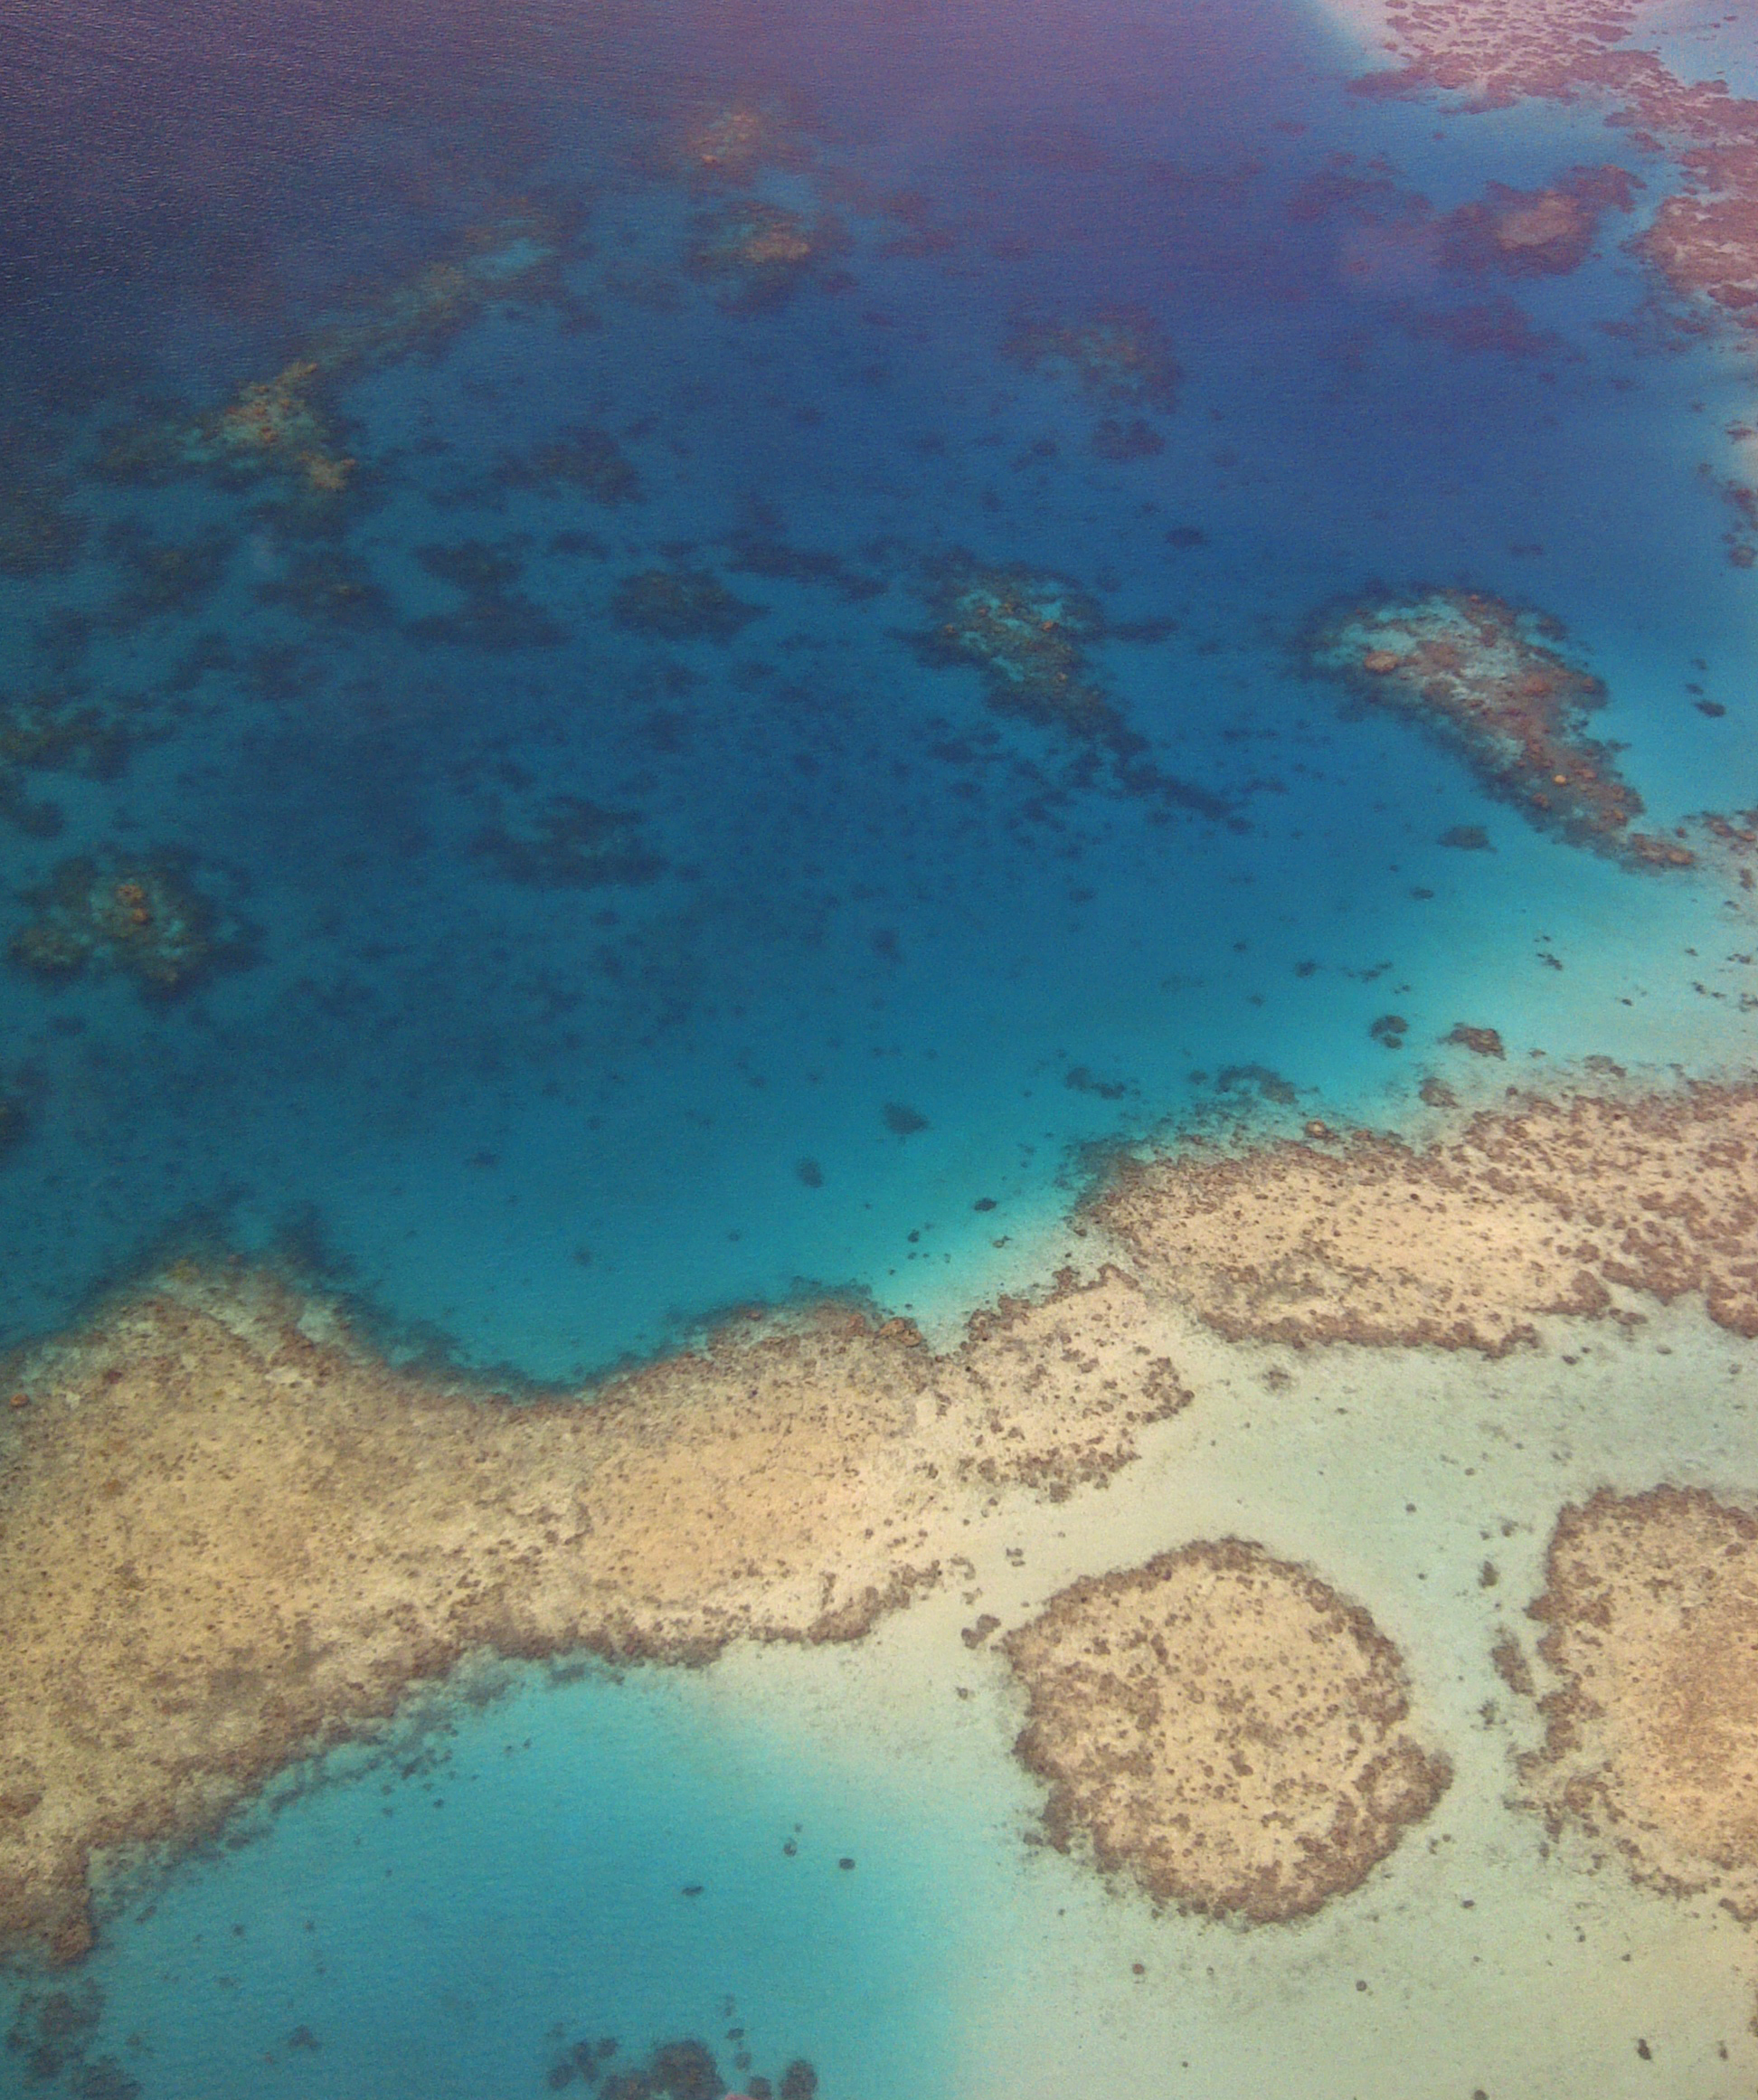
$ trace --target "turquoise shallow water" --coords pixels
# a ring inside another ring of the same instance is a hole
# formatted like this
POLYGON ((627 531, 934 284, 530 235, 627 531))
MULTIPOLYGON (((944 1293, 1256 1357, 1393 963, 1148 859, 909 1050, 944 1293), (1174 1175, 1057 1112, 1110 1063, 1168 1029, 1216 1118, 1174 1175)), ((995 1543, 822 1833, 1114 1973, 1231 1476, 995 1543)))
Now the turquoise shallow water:
MULTIPOLYGON (((364 1764, 357 1757, 290 1775, 213 1857, 191 1861, 111 1920, 116 1951, 97 1963, 102 2001, 75 1996, 82 2016, 60 2077, 75 2085, 109 2061, 149 2089, 191 2095, 510 2095, 585 2088, 551 2076, 583 2039, 608 2071, 636 2070, 654 2042, 699 2037, 732 2084, 808 2062, 829 2092, 945 2090, 955 2057, 954 2011, 963 1983, 980 1976, 988 1926, 976 1897, 999 1857, 991 1830, 925 1800, 904 1774, 876 1776, 868 1758, 843 1773, 791 1755, 783 1736, 721 1704, 692 1676, 639 1674, 621 1681, 504 1683, 488 1710, 464 1708, 364 1764)), ((41 1993, 24 2012, 33 2039, 42 2028, 41 1993)))
MULTIPOLYGON (((6 503, 0 616, 9 799, 0 834, 7 941, 70 856, 170 854, 250 932, 250 963, 162 1004, 118 976, 0 976, 0 1084, 24 1132, 5 1156, 0 1333, 44 1333, 175 1247, 264 1255, 351 1297, 392 1345, 555 1378, 661 1348, 731 1304, 850 1291, 941 1323, 1057 1257, 1063 1216, 1112 1145, 1236 1114, 1398 1121, 1460 1020, 1502 1029, 1513 1080, 1600 1053, 1645 1072, 1738 1064, 1749 973, 1712 879, 1639 877, 1533 829, 1434 744, 1300 675, 1295 648, 1318 608, 1375 587, 1469 584, 1555 612, 1612 695, 1602 724, 1659 825, 1754 800, 1753 575, 1725 560, 1724 451, 1746 381, 1714 345, 1668 335, 1622 241, 1662 194, 1666 171, 1586 108, 1464 118, 1349 97, 1355 55, 1314 15, 1233 0, 1199 12, 859 8, 273 17, 32 15, 7 154, 6 503), (937 567, 952 553, 1067 574, 1104 613, 1088 667, 1142 748, 1136 771, 994 707, 976 670, 923 661, 937 567), (320 501, 286 478, 100 472, 105 445, 184 429, 348 327, 380 332, 319 391, 348 489, 320 501), (1420 214, 1609 161, 1647 184, 1572 275, 1486 283, 1441 268, 1420 214), (1112 404, 1002 355, 1022 320, 1079 325, 1117 307, 1162 333, 1182 372, 1174 402, 1112 404), (701 218, 751 200, 841 229, 799 279, 706 279, 684 267, 701 218), (719 637, 619 626, 617 591, 649 570, 711 574, 751 610, 719 637), (757 111, 776 145, 751 169, 688 164, 689 131, 729 108, 757 111), (385 320, 427 276, 492 255, 506 274, 423 330, 385 320), (612 438, 639 496, 541 469, 542 448, 582 427, 612 438), (543 859, 543 823, 587 804, 589 866, 543 859), (37 696, 99 724, 46 749, 26 739, 37 696), (1140 420, 1132 458, 1094 448, 1095 430, 1140 420), (137 117, 118 129, 102 83, 128 76, 137 117), (1395 1055, 1369 1031, 1390 1010, 1410 1024, 1395 1055)), ((837 2097, 934 2088, 950 2048, 945 1963, 976 1954, 948 1878, 979 1872, 957 1826, 739 1737, 688 1689, 583 1683, 464 1718, 436 1764, 302 1793, 250 1847, 181 1868, 150 1917, 118 1911, 98 1969, 106 2007, 63 2084, 112 2054, 148 2095, 536 2091, 553 2027, 654 2042, 744 2023, 758 2072, 808 2056, 837 2097)))

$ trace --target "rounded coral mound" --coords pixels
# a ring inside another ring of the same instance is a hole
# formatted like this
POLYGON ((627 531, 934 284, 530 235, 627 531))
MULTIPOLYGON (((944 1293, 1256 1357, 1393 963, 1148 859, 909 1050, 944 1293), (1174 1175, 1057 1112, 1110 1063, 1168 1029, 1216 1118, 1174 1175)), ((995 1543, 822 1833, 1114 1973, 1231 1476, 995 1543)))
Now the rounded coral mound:
POLYGON ((1074 1584, 1003 1644, 1027 1692, 1029 1721, 1016 1745, 1023 1761, 1052 1787, 1044 1818, 1052 1842, 1065 1849, 1080 1831, 1104 1870, 1127 1869, 1151 1896, 1197 1911, 1270 1923, 1301 1916, 1356 1885, 1393 1849, 1404 1828, 1428 1815, 1451 1780, 1451 1765, 1407 1730, 1408 1689, 1400 1654, 1361 1608, 1348 1604, 1309 1571, 1274 1558, 1252 1542, 1197 1542, 1131 1570, 1074 1584))

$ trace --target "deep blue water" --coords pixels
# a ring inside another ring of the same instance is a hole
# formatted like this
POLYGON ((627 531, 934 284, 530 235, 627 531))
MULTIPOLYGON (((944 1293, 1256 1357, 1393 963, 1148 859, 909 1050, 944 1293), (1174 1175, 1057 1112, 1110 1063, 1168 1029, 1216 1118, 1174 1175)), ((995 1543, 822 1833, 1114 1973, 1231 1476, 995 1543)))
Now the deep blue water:
MULTIPOLYGON (((5 1160, 0 1334, 48 1331, 172 1247, 265 1253, 354 1297, 393 1340, 550 1378, 656 1348, 731 1302, 839 1289, 950 1317, 1047 1247, 1096 1147, 1260 1102, 1266 1074, 1296 1090, 1282 1113, 1396 1117, 1454 1021, 1487 1022, 1551 1057, 1725 1060, 1728 964, 1680 959, 1715 903, 1558 844, 1483 795, 1457 761, 1389 718, 1351 716, 1293 660, 1315 610, 1373 584, 1468 583, 1554 611, 1612 692, 1603 724, 1658 823, 1754 800, 1752 575, 1725 563, 1713 466, 1740 382, 1711 345, 1668 335, 1621 243, 1659 198, 1666 172, 1588 109, 1460 118, 1347 95, 1358 60, 1315 13, 1250 0, 1158 14, 1129 5, 564 8, 35 9, 3 66, 16 114, 0 145, 8 499, 46 534, 0 563, 0 695, 95 709, 109 741, 19 769, 0 832, 0 940, 71 856, 170 854, 251 933, 249 966, 156 1003, 122 976, 0 976, 0 1079, 26 1126, 5 1160), (1063 733, 995 710, 977 670, 923 661, 935 565, 953 553, 1067 575, 1104 610, 1090 669, 1144 750, 1133 772, 1063 733), (378 332, 321 395, 351 486, 321 502, 281 478, 100 472, 105 447, 180 431, 346 328, 378 332), (1573 276, 1504 283, 1444 271, 1408 216, 1607 162, 1648 184, 1573 276), (1162 334, 1183 373, 1174 402, 1116 407, 1002 355, 1022 320, 1075 326, 1120 307, 1162 334), (767 301, 684 268, 697 220, 753 199, 842 229, 838 247, 767 301), (753 611, 730 637, 667 638, 617 623, 618 587, 648 570, 709 573, 753 611), (543 446, 581 427, 614 439, 640 494, 616 503, 537 471, 543 446), (780 146, 749 172, 689 168, 689 129, 733 107, 760 112, 780 146), (505 297, 481 273, 443 331, 385 320, 428 270, 501 255, 505 297), (572 865, 533 868, 546 818, 607 811, 572 865), (1530 330, 1469 347, 1445 318, 1498 298, 1530 330), (1377 191, 1303 209, 1337 155, 1377 191), (1141 457, 1095 451, 1095 427, 1140 417, 1141 457), (1394 1007, 1415 1049, 1390 1056, 1368 1028, 1394 1007), (1485 827, 1492 852, 1441 846, 1457 825, 1485 827)), ((868 2095, 932 2084, 933 2034, 873 2039, 827 1983, 791 2000, 771 1972, 679 1953, 676 1976, 631 1953, 647 1915, 597 1824, 581 1873, 619 1881, 626 1910, 519 1929, 579 1956, 579 1982, 534 1983, 478 2018, 476 2067, 428 2000, 483 1922, 410 1961, 426 2044, 305 1984, 297 1934, 251 1942, 276 2020, 322 1999, 327 2081, 258 2091, 533 2091, 552 2019, 648 2041, 702 2029, 708 1996, 781 1994, 751 2029, 868 2095)), ((146 2024, 197 1911, 219 1918, 256 1851, 169 1900, 107 1986, 146 2024)), ((192 2010, 176 2073, 132 2066, 152 2093, 237 2092, 241 2076, 192 2010)), ((934 1887, 903 1880, 870 1972, 939 1930, 934 1887)), ((764 1880, 749 1899, 809 1937, 829 1897, 764 1880)), ((730 1848, 786 1814, 781 1779, 728 1808, 730 1848)), ((307 1796, 297 1841, 320 1854, 358 1797, 307 1796)), ((587 1802, 620 1790, 610 1747, 568 1783, 587 1802)), ((404 1865, 444 1887, 448 1856, 430 1846, 404 1865)))

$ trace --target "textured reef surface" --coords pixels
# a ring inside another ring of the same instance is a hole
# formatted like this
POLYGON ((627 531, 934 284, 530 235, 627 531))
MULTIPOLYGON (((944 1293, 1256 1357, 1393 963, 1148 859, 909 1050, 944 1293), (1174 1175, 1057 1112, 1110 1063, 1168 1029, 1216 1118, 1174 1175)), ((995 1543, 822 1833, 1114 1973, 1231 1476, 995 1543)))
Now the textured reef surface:
POLYGON ((1015 6, 536 9, 260 6, 247 40, 214 0, 152 24, 72 0, 14 24, 0 378, 0 2083, 84 2100, 564 2091, 629 2100, 1171 2091, 1344 2100, 1536 2091, 1723 2100, 1756 2078, 1752 1346, 1758 1339, 1758 812, 1750 595, 1758 568, 1758 99, 1739 26, 1641 0, 1015 6))
POLYGON ((828 1308, 799 1321, 742 1323, 689 1353, 580 1395, 508 1398, 402 1375, 337 1332, 313 1339, 317 1311, 273 1290, 200 1282, 118 1307, 76 1345, 23 1368, 12 1409, 0 1618, 17 1660, 1 1694, 0 1930, 75 1956, 89 1944, 86 1875, 94 1848, 205 1832, 288 1759, 393 1713, 411 1685, 445 1674, 471 1651, 704 1662, 736 1639, 848 1641, 938 1576, 960 1499, 1009 1488, 1063 1497, 1129 1462, 1139 1431, 1188 1400, 1169 1362, 1148 1347, 1148 1303, 1138 1287, 1113 1272, 1093 1286, 990 1311, 951 1355, 934 1357, 910 1324, 828 1308))
POLYGON ((1499 1355, 1533 1339, 1541 1314, 1616 1315, 1622 1290, 1668 1298, 1700 1291, 1713 1320, 1748 1339, 1758 1336, 1758 1090, 1698 1087, 1668 1097, 1537 1099, 1473 1117, 1456 1136, 1421 1147, 1367 1133, 1229 1152, 1195 1144, 1145 1166, 1127 1166, 1093 1207, 1096 1219, 1128 1247, 1141 1267, 1228 1337, 1467 1348, 1499 1355))
POLYGON ((1489 792, 1515 805, 1531 822, 1640 868, 1687 867, 1695 857, 1687 847, 1630 829, 1644 804, 1617 772, 1615 750, 1584 733, 1587 716, 1607 700, 1603 682, 1569 661, 1554 645, 1564 639, 1559 623, 1473 592, 1442 591, 1350 608, 1320 624, 1309 648, 1312 668, 1339 677, 1360 697, 1411 716, 1462 755, 1489 792))
POLYGON ((1546 1587, 1530 1611, 1545 1630, 1538 1651, 1559 1684, 1543 1698, 1546 1740, 1521 1766, 1532 1799, 1558 1830, 1573 1824, 1614 1843, 1638 1879, 1674 1896, 1710 1893, 1744 1922, 1758 1921, 1758 1779, 1752 1751, 1758 1736, 1758 1688, 1750 1661, 1758 1634, 1758 1519, 1704 1491, 1664 1487, 1621 1498, 1607 1490, 1561 1512, 1548 1549, 1546 1587))
POLYGON ((1043 1615, 1007 1636, 1005 1651, 1026 1685, 1029 1717, 1018 1755, 1051 1785, 1045 1821, 1053 1842, 1064 1847, 1084 1833, 1101 1868, 1128 1871, 1154 1898, 1262 1923, 1294 1919, 1360 1884, 1410 1825, 1426 1818, 1447 1786, 1451 1768, 1407 1732, 1408 1689, 1401 1658, 1363 1609, 1347 1604, 1309 1571, 1278 1561, 1252 1544, 1232 1539, 1192 1544, 1135 1570, 1088 1579, 1054 1597, 1043 1615))

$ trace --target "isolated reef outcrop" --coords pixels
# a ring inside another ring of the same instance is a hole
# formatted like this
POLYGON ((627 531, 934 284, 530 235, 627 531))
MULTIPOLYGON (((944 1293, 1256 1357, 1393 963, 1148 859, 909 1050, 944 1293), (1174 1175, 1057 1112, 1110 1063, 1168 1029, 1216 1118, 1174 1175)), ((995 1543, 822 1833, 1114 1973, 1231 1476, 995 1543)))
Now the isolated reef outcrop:
POLYGON ((1465 759, 1486 790, 1517 808, 1529 822, 1638 868, 1689 866, 1696 856, 1682 844, 1630 829, 1644 804, 1617 772, 1615 748, 1586 735, 1587 717, 1608 699, 1603 682, 1568 660, 1555 645, 1564 638, 1559 622, 1479 592, 1443 590, 1375 598, 1323 616, 1307 639, 1304 654, 1309 670, 1342 681, 1354 695, 1413 720, 1465 759))
POLYGON ((559 266, 579 230, 574 213, 516 206, 458 235, 453 253, 390 282, 351 311, 311 334, 297 354, 269 377, 244 382, 226 404, 206 413, 152 418, 111 430, 94 464, 100 479, 150 487, 184 475, 203 475, 241 488, 269 484, 283 503, 325 515, 354 484, 359 461, 345 449, 334 402, 338 389, 369 371, 435 348, 492 306, 536 292, 560 297, 559 266))
POLYGON ((1076 1582, 1002 1644, 1027 1694, 1028 1721, 1016 1746, 1023 1762, 1050 1785, 1044 1821, 1051 1842, 1065 1849, 1082 1835, 1102 1870, 1129 1873, 1151 1897, 1198 1912, 1271 1924, 1306 1916, 1363 1881, 1410 1826, 1429 1814, 1451 1781, 1451 1765, 1409 1729, 1409 1691, 1401 1656, 1361 1607, 1347 1603, 1309 1570, 1273 1557, 1256 1544, 1233 1538, 1194 1543, 1133 1569, 1076 1582))
POLYGON ((148 999, 164 1000, 182 997, 219 974, 246 967, 257 957, 254 932, 208 893, 189 862, 180 855, 120 856, 78 856, 61 862, 47 883, 24 894, 33 915, 13 937, 7 952, 14 964, 51 985, 88 974, 126 976, 148 999))
POLYGON ((1746 1339, 1758 1338, 1758 1083, 1652 1095, 1528 1098, 1471 1117, 1454 1136, 1420 1148, 1375 1133, 1312 1143, 1281 1141, 1237 1151, 1193 1143, 1148 1163, 1124 1162, 1090 1210, 1142 1274, 1229 1338, 1470 1348, 1496 1357, 1535 1339, 1539 1317, 1612 1313, 1615 1290, 1646 1292, 1663 1301, 1700 1291, 1711 1320, 1746 1339))
MULTIPOLYGON (((1514 1348, 1545 1311, 1631 1313, 1612 1292, 1701 1293, 1723 1326, 1758 1337, 1758 1085, 1515 1102, 1422 1149, 1374 1136, 1238 1150, 1193 1144, 1150 1164, 1125 1163, 1077 1224, 1130 1259, 976 1313, 959 1344, 936 1353, 910 1323, 840 1303, 731 1320, 699 1345, 574 1392, 511 1394, 384 1361, 326 1304, 244 1268, 175 1271, 9 1365, 0 1445, 0 1947, 76 1958, 90 1943, 90 1877, 113 1848, 182 1844, 210 1831, 288 1761, 368 1732, 476 1654, 703 1663, 736 1641, 855 1641, 959 1560, 975 1518, 1019 1494, 1060 1502, 1109 1481, 1192 1395, 1177 1371, 1177 1308, 1241 1338, 1514 1348)), ((1180 1903, 1238 1916, 1293 1916, 1361 1877, 1436 1795, 1445 1772, 1407 1726, 1401 1664, 1365 1617, 1309 1573, 1225 1539, 1066 1593, 1009 1643, 1043 1725, 1029 1753, 1053 1786, 1052 1825, 1180 1903), (1111 1613, 1120 1632, 1116 1745, 1159 1715, 1137 1745, 1168 1814, 1131 1802, 1139 1767, 1085 1765, 1068 1734, 1095 1700, 1071 1693, 1111 1613), (1152 1622, 1169 1598, 1196 1627, 1233 1706, 1199 1716, 1187 1633, 1152 1622), (1248 1716, 1262 1764, 1222 1770, 1200 1735, 1248 1716), (1285 1821, 1235 1822, 1261 1786, 1276 1790, 1285 1821), (1202 1859, 1185 1849, 1196 1810, 1218 1819, 1202 1859), (1308 1737, 1330 1745, 1335 1698, 1347 1740, 1309 1766, 1308 1737), (1307 1674, 1276 1673, 1290 1640, 1307 1674)))
POLYGON ((729 311, 750 314, 780 306, 832 257, 846 250, 849 238, 840 222, 827 214, 810 219, 786 208, 759 200, 741 200, 699 214, 692 223, 684 255, 685 273, 692 279, 722 286, 722 303, 729 311))
POLYGON ((1083 1287, 1065 1278, 1044 1302, 1005 1301, 946 1355, 931 1353, 911 1325, 831 1304, 793 1319, 736 1321, 704 1344, 580 1393, 513 1398, 396 1369, 349 1339, 317 1304, 242 1271, 218 1280, 192 1272, 105 1310, 85 1332, 13 1364, 8 1385, 21 1403, 0 1412, 0 1945, 76 1958, 90 1942, 88 1878, 94 1853, 132 1842, 183 1843, 206 1831, 288 1760, 367 1730, 473 1652, 704 1662, 736 1639, 837 1641, 857 1638, 936 1575, 969 1538, 961 1516, 1007 1490, 1062 1496, 1129 1462, 1139 1431, 1189 1398, 1158 1347, 1149 1299, 1112 1270, 1083 1287))
POLYGON ((1704 1491, 1663 1485, 1636 1495, 1601 1492, 1560 1512, 1548 1550, 1545 1589, 1530 1611, 1545 1626, 1539 1654, 1559 1682, 1544 1698, 1545 1745, 1521 1762, 1528 1794, 1558 1830, 1571 1825, 1615 1843, 1636 1879, 1671 1895, 1711 1893, 1744 1923, 1758 1917, 1758 1519, 1704 1491))

